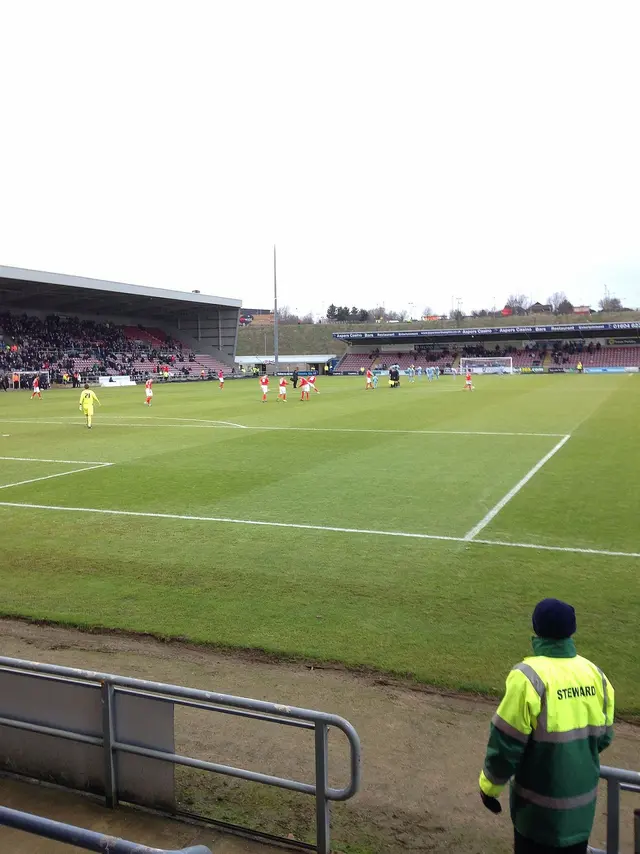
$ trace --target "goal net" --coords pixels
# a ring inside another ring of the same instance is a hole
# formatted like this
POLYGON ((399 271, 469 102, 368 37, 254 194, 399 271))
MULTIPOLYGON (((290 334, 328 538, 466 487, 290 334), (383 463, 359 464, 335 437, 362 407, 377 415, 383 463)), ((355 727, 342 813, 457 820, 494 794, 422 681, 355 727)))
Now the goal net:
POLYGON ((473 374, 513 374, 513 361, 512 357, 492 357, 488 358, 468 357, 462 357, 460 360, 460 370, 463 374, 468 370, 473 374))

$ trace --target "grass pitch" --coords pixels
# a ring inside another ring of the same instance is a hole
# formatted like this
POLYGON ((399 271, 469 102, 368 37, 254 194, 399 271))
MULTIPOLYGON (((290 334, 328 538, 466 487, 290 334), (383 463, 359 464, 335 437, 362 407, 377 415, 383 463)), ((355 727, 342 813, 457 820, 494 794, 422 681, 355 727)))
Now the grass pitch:
POLYGON ((156 386, 153 408, 143 406, 143 388, 97 390, 103 405, 88 432, 77 409, 78 392, 54 389, 33 402, 24 391, 0 396, 0 496, 2 613, 77 625, 116 628, 382 669, 445 687, 498 693, 509 667, 528 653, 532 605, 545 595, 568 599, 578 609, 578 649, 605 669, 616 687, 619 710, 640 714, 639 652, 640 571, 640 458, 636 431, 640 378, 626 375, 558 376, 478 377, 474 393, 461 393, 461 381, 449 377, 365 393, 360 378, 319 378, 320 393, 302 404, 290 386, 288 403, 276 403, 275 387, 262 406, 256 381, 229 381, 222 393, 214 383, 156 386))

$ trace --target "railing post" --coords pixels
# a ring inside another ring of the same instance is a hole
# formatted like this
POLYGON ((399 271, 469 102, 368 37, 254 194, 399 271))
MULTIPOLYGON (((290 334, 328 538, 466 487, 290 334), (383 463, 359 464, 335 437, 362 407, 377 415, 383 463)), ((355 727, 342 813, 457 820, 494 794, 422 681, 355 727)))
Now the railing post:
POLYGON ((316 806, 316 843, 318 854, 330 854, 330 803, 327 797, 328 781, 328 727, 324 722, 316 721, 315 726, 315 766, 316 806))
POLYGON ((640 809, 636 809, 634 812, 634 854, 640 854, 640 809))
POLYGON ((607 781, 607 854, 619 854, 619 835, 620 813, 620 785, 618 779, 609 778, 607 781))
POLYGON ((101 684, 102 717, 103 727, 104 778, 105 800, 107 807, 114 808, 118 806, 118 793, 116 765, 113 746, 114 739, 114 694, 113 685, 107 680, 103 680, 101 684))

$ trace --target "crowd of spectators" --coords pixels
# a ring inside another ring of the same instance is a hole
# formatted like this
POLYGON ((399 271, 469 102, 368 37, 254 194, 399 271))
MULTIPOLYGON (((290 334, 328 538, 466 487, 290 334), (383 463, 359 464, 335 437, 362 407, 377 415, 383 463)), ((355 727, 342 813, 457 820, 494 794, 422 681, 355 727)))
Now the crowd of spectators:
POLYGON ((541 364, 548 353, 555 365, 566 364, 570 362, 570 356, 599 353, 602 348, 601 342, 577 340, 579 341, 556 341, 549 345, 545 342, 538 345, 525 345, 521 350, 513 347, 501 347, 497 345, 493 348, 486 348, 482 345, 473 345, 462 348, 461 355, 482 357, 528 355, 533 364, 541 364))
POLYGON ((464 357, 493 358, 500 357, 528 356, 533 362, 542 361, 546 352, 546 345, 526 345, 522 348, 518 348, 511 346, 501 346, 497 344, 493 347, 486 347, 483 345, 480 344, 476 345, 468 345, 461 348, 460 355, 464 357))
POLYGON ((25 315, 14 315, 5 313, 0 316, 0 329, 13 343, 4 347, 0 356, 0 369, 5 371, 56 370, 64 371, 73 369, 72 356, 79 355, 96 358, 96 362, 101 363, 127 345, 120 327, 107 323, 103 324, 54 315, 42 319, 25 315))
POLYGON ((420 347, 408 353, 395 354, 373 350, 369 355, 372 360, 382 356, 376 366, 386 370, 389 360, 400 358, 416 365, 424 363, 437 363, 446 368, 451 366, 458 357, 479 358, 512 357, 514 366, 521 367, 526 365, 541 366, 547 356, 556 365, 565 365, 573 362, 572 356, 591 355, 599 353, 603 347, 600 341, 568 341, 546 342, 527 344, 520 348, 510 346, 475 344, 466 344, 462 346, 442 346, 438 349, 429 347, 420 347))
POLYGON ((586 354, 591 355, 601 350, 601 344, 598 340, 595 344, 592 340, 588 344, 583 341, 575 341, 555 342, 551 354, 554 364, 558 365, 569 364, 571 361, 570 356, 586 354))
POLYGON ((44 319, 32 316, 1 313, 0 318, 0 330, 3 334, 0 349, 0 375, 12 374, 13 372, 48 371, 54 381, 61 381, 65 375, 71 377, 77 372, 78 360, 82 361, 86 372, 96 374, 157 373, 167 364, 173 372, 190 375, 186 363, 195 361, 194 353, 185 353, 181 343, 168 338, 161 349, 126 336, 123 328, 108 322, 103 323, 71 317, 49 316, 44 319))

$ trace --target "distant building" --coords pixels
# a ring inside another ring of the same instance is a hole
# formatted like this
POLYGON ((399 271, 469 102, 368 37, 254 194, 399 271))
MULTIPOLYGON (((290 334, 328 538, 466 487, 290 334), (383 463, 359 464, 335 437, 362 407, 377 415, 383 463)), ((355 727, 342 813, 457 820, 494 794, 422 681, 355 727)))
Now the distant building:
POLYGON ((532 304, 528 310, 530 314, 535 314, 552 313, 553 310, 551 304, 544 304, 537 302, 532 304))
POLYGON ((583 315, 587 315, 591 314, 591 308, 588 306, 574 306, 573 311, 574 314, 583 315))
POLYGON ((240 320, 240 326, 257 325, 272 325, 274 321, 273 311, 269 309, 255 309, 247 308, 242 310, 240 320))

